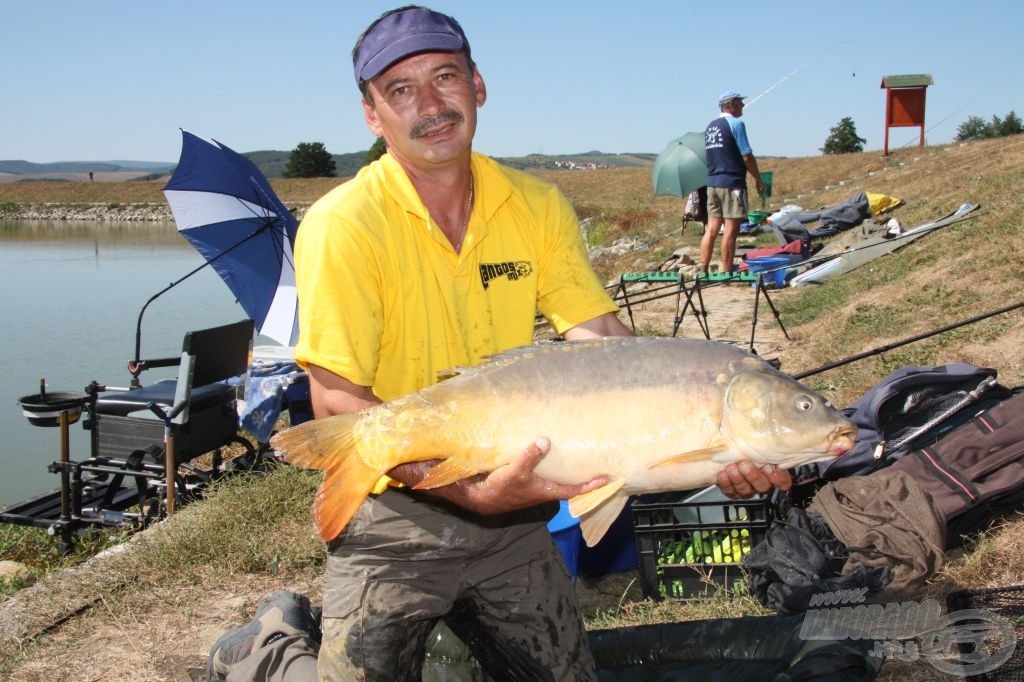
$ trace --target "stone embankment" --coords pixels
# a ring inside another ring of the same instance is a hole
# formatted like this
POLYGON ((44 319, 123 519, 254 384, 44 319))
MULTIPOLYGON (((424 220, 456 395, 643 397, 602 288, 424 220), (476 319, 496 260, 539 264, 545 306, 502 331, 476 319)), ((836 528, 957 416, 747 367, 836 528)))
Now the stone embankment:
MULTIPOLYGON (((0 203, 0 218, 10 220, 77 221, 144 222, 173 221, 173 215, 168 205, 159 203, 131 204, 102 203, 90 204, 24 203, 18 203, 11 206, 5 206, 0 203)), ((296 218, 301 219, 307 207, 301 207, 295 211, 296 218)))
POLYGON ((174 220, 169 207, 165 204, 109 204, 105 203, 93 204, 20 203, 0 213, 3 218, 15 220, 78 221, 76 220, 103 221, 152 222, 174 220))

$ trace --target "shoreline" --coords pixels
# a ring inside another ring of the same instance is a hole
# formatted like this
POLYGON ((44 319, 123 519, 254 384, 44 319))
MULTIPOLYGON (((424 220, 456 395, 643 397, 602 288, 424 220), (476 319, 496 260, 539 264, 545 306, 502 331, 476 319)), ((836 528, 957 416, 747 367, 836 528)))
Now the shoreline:
POLYGON ((5 210, 0 211, 0 218, 9 220, 28 221, 35 220, 76 221, 80 220, 93 221, 147 222, 173 221, 173 216, 168 204, 128 204, 106 203, 79 204, 41 203, 18 203, 5 210))
MULTIPOLYGON (((16 221, 91 221, 124 222, 173 222, 174 218, 169 205, 165 203, 139 203, 135 204, 105 203, 77 204, 49 203, 16 203, 12 206, 3 206, 0 201, 0 219, 16 221)), ((296 218, 300 221, 308 206, 300 206, 294 211, 296 218)))

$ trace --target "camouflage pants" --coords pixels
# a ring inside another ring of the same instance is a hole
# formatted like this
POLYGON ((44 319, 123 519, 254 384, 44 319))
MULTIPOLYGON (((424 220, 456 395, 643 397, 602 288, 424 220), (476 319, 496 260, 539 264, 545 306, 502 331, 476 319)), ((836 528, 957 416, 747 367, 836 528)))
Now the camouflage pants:
POLYGON ((429 636, 439 618, 464 641, 491 680, 584 681, 597 679, 571 581, 545 525, 551 509, 539 508, 501 517, 478 517, 426 501, 405 491, 391 490, 364 503, 342 537, 330 546, 324 601, 324 634, 319 656, 320 679, 377 682, 419 679, 429 636))

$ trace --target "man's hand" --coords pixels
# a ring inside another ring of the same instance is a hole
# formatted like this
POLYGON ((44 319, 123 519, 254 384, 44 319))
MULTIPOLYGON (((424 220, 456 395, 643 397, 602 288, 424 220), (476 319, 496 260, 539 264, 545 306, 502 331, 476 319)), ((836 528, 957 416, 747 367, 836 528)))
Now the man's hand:
POLYGON ((550 449, 550 442, 545 438, 540 438, 524 450, 521 456, 506 466, 500 467, 481 480, 467 484, 465 490, 474 510, 484 514, 492 514, 526 508, 548 501, 568 499, 601 487, 609 482, 606 476, 601 476, 580 484, 564 484, 545 479, 535 474, 534 470, 550 449))
MULTIPOLYGON (((601 476, 580 484, 562 484, 542 478, 534 473, 535 468, 550 450, 550 442, 545 438, 541 438, 526 448, 519 457, 487 474, 475 476, 440 488, 422 491, 452 502, 465 509, 481 514, 497 514, 526 508, 550 501, 568 499, 601 487, 607 483, 607 477, 601 476)), ((421 478, 426 469, 422 464, 433 464, 437 462, 427 462, 400 466, 388 473, 405 484, 411 485, 421 478)))
POLYGON ((729 465, 717 475, 717 484, 724 494, 731 499, 744 499, 752 497, 756 493, 766 493, 774 487, 783 490, 789 490, 792 485, 792 478, 788 471, 769 464, 758 468, 752 461, 744 460, 729 465))

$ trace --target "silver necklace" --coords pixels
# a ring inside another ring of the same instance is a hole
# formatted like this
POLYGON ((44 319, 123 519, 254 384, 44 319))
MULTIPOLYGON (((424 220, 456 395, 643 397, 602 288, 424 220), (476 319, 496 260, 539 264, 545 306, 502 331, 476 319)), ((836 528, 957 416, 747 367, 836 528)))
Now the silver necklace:
POLYGON ((472 173, 469 182, 469 188, 466 196, 466 200, 464 209, 463 224, 461 233, 459 237, 457 245, 454 246, 457 253, 461 253, 462 245, 468 229, 468 224, 470 217, 474 195, 474 181, 472 173))

